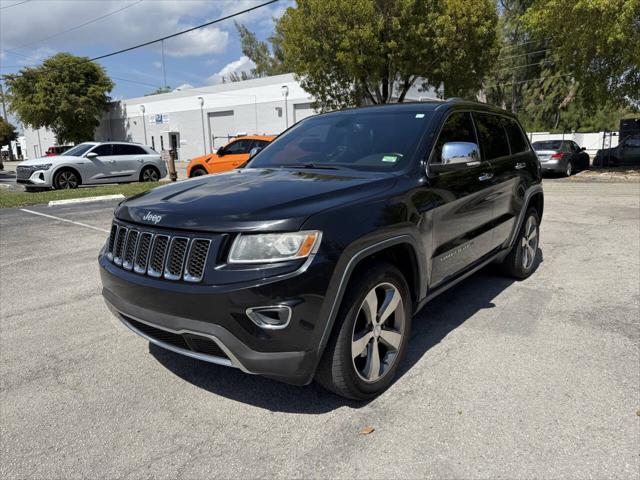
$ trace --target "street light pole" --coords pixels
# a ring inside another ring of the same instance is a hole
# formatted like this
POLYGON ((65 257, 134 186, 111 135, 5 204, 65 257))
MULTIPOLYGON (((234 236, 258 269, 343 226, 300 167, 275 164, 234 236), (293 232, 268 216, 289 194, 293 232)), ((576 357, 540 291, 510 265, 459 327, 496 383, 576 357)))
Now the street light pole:
POLYGON ((202 136, 203 142, 203 152, 205 156, 207 154, 206 141, 205 131, 204 116, 203 110, 204 102, 204 98, 202 97, 198 97, 201 113, 202 136))
POLYGON ((140 109, 142 118, 144 134, 144 142, 146 146, 147 144, 147 135, 146 126, 145 111, 145 107, 144 105, 140 105, 140 109))
POLYGON ((287 102, 289 91, 289 90, 288 86, 284 85, 281 87, 282 95, 284 96, 285 108, 285 123, 287 130, 289 125, 288 118, 288 106, 287 102))

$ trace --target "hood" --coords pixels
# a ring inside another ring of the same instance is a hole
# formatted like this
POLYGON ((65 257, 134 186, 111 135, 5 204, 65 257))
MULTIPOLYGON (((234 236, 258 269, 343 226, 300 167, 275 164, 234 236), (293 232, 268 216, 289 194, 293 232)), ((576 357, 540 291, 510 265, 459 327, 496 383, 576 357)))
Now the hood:
POLYGON ((167 228, 219 232, 230 232, 260 230, 265 231, 294 231, 299 229, 308 217, 320 211, 377 194, 393 186, 396 178, 388 174, 350 171, 281 169, 244 169, 216 175, 203 176, 156 188, 123 202, 115 212, 116 217, 125 221, 167 228))
POLYGON ((76 161, 80 157, 66 156, 46 156, 37 158, 34 159, 26 160, 18 164, 18 166, 29 166, 45 164, 50 163, 52 164, 64 162, 76 161))

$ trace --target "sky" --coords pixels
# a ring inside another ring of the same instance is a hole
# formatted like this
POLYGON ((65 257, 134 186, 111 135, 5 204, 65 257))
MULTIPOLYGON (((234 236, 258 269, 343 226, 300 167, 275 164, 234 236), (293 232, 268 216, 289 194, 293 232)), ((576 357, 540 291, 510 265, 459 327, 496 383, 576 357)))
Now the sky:
MULTIPOLYGON (((266 0, 0 0, 0 74, 17 73, 22 67, 38 65, 46 58, 58 52, 67 52, 81 56, 94 57, 178 32, 264 2, 266 0)), ((164 58, 167 85, 173 88, 197 87, 221 83, 223 76, 250 69, 253 63, 242 55, 239 36, 232 19, 164 41, 164 58)), ((114 99, 130 98, 144 95, 163 85, 162 48, 159 43, 99 61, 116 84, 110 95, 114 99)), ((273 32, 274 22, 293 1, 281 0, 276 3, 239 16, 234 19, 245 25, 261 39, 267 38, 273 32)))

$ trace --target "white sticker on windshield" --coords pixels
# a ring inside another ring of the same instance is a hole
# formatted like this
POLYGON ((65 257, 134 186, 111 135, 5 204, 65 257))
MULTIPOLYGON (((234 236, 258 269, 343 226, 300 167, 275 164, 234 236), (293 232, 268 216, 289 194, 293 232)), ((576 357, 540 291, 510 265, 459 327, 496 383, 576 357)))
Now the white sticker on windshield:
POLYGON ((388 162, 395 163, 397 160, 397 156, 393 155, 384 155, 382 159, 383 162, 388 162))
POLYGON ((415 115, 415 118, 424 118, 425 114, 423 113, 419 113, 415 115))

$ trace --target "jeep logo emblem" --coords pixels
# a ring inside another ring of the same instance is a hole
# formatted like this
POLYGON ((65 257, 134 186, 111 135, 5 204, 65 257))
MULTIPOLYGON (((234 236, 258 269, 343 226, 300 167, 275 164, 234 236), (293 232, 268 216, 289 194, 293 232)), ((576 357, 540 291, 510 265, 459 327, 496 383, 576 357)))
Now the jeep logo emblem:
POLYGON ((150 222, 154 224, 158 224, 162 219, 162 215, 154 214, 153 213, 149 211, 146 215, 142 217, 142 220, 150 222))

